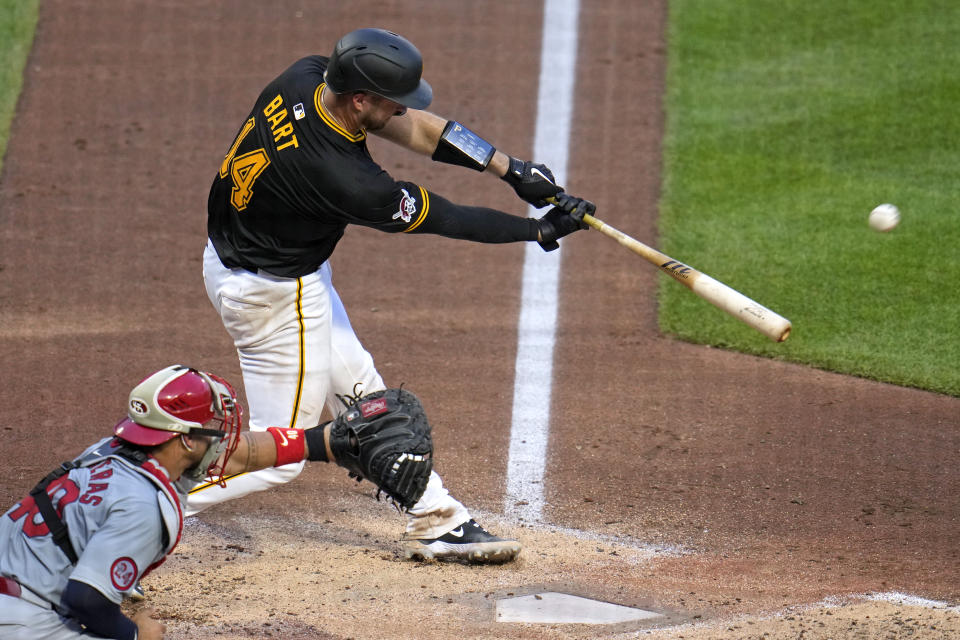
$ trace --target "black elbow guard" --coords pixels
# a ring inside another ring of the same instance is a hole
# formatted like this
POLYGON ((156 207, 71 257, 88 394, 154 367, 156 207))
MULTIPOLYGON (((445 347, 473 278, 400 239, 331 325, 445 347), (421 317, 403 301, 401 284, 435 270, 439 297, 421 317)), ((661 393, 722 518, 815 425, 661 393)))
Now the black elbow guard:
POLYGON ((120 606, 111 601, 99 591, 88 584, 73 580, 69 580, 61 598, 59 610, 62 615, 73 618, 80 623, 89 631, 101 637, 125 640, 134 640, 137 636, 138 628, 136 624, 122 613, 120 606))
POLYGON ((496 150, 491 144, 484 140, 461 124, 451 120, 447 122, 432 157, 434 161, 471 168, 483 172, 489 164, 496 150))

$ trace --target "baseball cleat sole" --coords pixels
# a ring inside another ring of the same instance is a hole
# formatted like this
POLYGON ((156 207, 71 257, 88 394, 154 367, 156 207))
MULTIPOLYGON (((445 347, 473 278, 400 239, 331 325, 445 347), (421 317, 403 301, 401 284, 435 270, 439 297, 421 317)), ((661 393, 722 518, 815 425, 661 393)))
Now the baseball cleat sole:
POLYGON ((416 560, 451 560, 465 562, 472 564, 500 564, 512 561, 518 556, 523 546, 519 542, 506 540, 498 542, 493 542, 462 544, 452 544, 439 541, 430 542, 418 540, 404 542, 404 551, 407 559, 416 560))
POLYGON ((407 559, 436 560, 451 560, 475 564, 497 564, 511 561, 516 558, 522 548, 521 543, 515 540, 503 539, 489 533, 475 521, 471 519, 445 534, 435 539, 418 539, 404 541, 404 551, 407 559))

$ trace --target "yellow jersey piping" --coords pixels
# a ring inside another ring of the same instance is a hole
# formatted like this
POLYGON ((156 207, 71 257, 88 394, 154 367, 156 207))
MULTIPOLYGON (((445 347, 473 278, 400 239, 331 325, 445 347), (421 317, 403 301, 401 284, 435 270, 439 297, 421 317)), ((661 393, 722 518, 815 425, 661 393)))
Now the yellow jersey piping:
POLYGON ((417 228, 425 219, 428 214, 430 204, 429 203, 429 199, 428 192, 422 187, 418 185, 421 196, 422 205, 420 214, 414 222, 406 229, 402 232, 406 233, 410 232, 417 228))
POLYGON ((338 133, 353 142, 358 142, 365 139, 366 136, 364 128, 357 134, 353 134, 349 132, 336 122, 332 115, 328 112, 323 104, 321 97, 323 89, 327 83, 322 83, 315 89, 314 100, 314 105, 318 114, 324 122, 338 133))

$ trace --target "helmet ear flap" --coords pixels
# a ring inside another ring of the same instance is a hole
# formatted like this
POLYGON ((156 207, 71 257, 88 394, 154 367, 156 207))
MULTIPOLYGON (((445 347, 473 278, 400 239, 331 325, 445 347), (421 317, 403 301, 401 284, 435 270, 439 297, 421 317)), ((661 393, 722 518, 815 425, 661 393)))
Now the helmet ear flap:
MULTIPOLYGON (((203 482, 208 476, 212 477, 214 475, 210 470, 225 451, 226 443, 223 437, 213 436, 213 440, 210 443, 201 459, 193 466, 185 471, 183 475, 196 482, 203 482)), ((190 451, 194 450, 183 441, 183 445, 190 451)), ((222 468, 226 463, 226 458, 221 466, 222 468)), ((218 481, 222 483, 222 474, 218 481)), ((183 434, 180 439, 183 440, 183 434)))

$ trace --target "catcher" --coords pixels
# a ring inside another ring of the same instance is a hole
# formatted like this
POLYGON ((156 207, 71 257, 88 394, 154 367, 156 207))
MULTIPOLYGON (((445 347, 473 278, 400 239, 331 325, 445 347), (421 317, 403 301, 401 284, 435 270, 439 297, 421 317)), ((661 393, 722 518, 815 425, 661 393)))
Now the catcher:
POLYGON ((45 477, 31 492, 0 518, 0 640, 102 638, 151 640, 162 638, 165 627, 148 608, 126 618, 119 605, 124 598, 132 597, 139 580, 161 564, 177 545, 182 534, 183 508, 188 488, 202 481, 221 483, 225 476, 304 460, 337 462, 354 476, 370 480, 401 509, 407 509, 423 495, 433 465, 430 428, 419 400, 407 390, 389 389, 351 400, 346 412, 334 421, 306 430, 273 427, 261 432, 240 432, 242 412, 233 389, 223 378, 177 364, 150 375, 129 393, 126 417, 116 424, 113 437, 104 438, 45 477))

